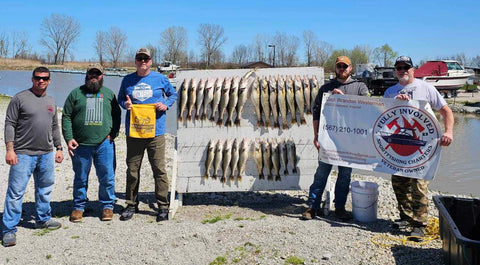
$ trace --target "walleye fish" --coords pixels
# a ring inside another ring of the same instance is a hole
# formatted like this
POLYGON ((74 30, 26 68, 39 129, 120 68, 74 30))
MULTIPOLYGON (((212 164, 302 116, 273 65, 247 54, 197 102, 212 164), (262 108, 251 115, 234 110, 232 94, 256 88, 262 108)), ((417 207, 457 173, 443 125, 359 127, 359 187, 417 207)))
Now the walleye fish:
POLYGON ((296 150, 296 146, 293 140, 293 139, 290 138, 286 143, 287 148, 288 158, 289 161, 292 165, 293 171, 292 169, 293 174, 297 174, 297 167, 296 169, 297 163, 296 150))
POLYGON ((275 175, 275 181, 281 181, 280 170, 280 158, 279 154, 278 145, 277 141, 274 138, 270 144, 271 152, 272 163, 275 175))
POLYGON ((269 89, 269 100, 272 114, 274 122, 273 128, 278 128, 279 127, 278 116, 277 97, 277 83, 276 79, 272 76, 270 76, 269 79, 268 83, 269 89))
POLYGON ((232 182, 234 179, 235 172, 237 169, 240 151, 240 139, 239 141, 236 137, 232 145, 232 149, 231 154, 232 152, 230 164, 231 173, 229 178, 232 182))
POLYGON ((278 148, 280 157, 280 162, 282 169, 283 167, 283 172, 285 176, 288 175, 289 175, 288 168, 288 160, 287 149, 286 144, 284 140, 280 140, 278 144, 278 148))
POLYGON ((303 87, 303 91, 305 102, 304 100, 307 109, 306 114, 311 114, 311 92, 310 83, 307 76, 303 76, 302 81, 303 87))
POLYGON ((267 170, 267 180, 272 181, 273 179, 272 172, 272 168, 271 151, 269 143, 265 140, 262 140, 261 144, 262 148, 262 152, 264 168, 267 170))
POLYGON ((207 113, 208 109, 208 106, 211 106, 211 101, 212 103, 214 90, 215 79, 211 78, 208 78, 206 82, 204 93, 203 108, 203 112, 200 118, 202 120, 206 120, 207 113))
POLYGON ((248 138, 244 138, 240 146, 240 155, 238 163, 238 175, 237 180, 240 181, 245 174, 246 166, 249 154, 250 148, 250 142, 248 138))
POLYGON ((259 79, 257 78, 255 78, 254 82, 253 82, 251 94, 250 98, 254 106, 254 111, 257 118, 257 127, 263 126, 262 116, 261 115, 261 111, 260 106, 261 108, 260 97, 260 88, 259 79))
POLYGON ((260 141, 258 138, 256 138, 253 144, 253 157, 257 168, 259 179, 264 179, 263 169, 263 165, 262 148, 260 141))
POLYGON ((229 139, 225 142, 225 146, 223 152, 222 170, 223 174, 222 177, 220 181, 223 183, 225 183, 227 174, 230 167, 230 163, 232 155, 232 147, 233 141, 229 139))
POLYGON ((212 110, 210 118, 211 122, 215 120, 215 114, 218 110, 219 103, 220 103, 222 88, 224 82, 224 78, 217 78, 217 79, 214 86, 214 91, 212 105, 212 110))
POLYGON ((237 115, 235 121, 235 123, 238 127, 240 124, 241 116, 243 111, 244 105, 246 102, 248 97, 249 89, 249 88, 251 84, 251 78, 242 77, 240 81, 240 83, 238 91, 238 100, 236 108, 236 111, 237 115))
POLYGON ((179 102, 180 104, 178 109, 179 115, 177 120, 178 122, 182 122, 183 120, 183 114, 185 110, 188 100, 188 92, 190 84, 190 79, 185 79, 183 83, 182 84, 180 93, 179 93, 181 97, 179 102))
POLYGON ((280 115, 282 116, 282 129, 288 129, 287 116, 286 94, 285 85, 285 81, 282 76, 279 75, 277 79, 277 101, 278 107, 280 111, 280 115))
POLYGON ((266 127, 270 127, 270 112, 269 93, 268 82, 266 77, 260 79, 260 96, 261 106, 263 110, 263 113, 265 117, 265 123, 264 123, 266 127))
MULTIPOLYGON (((232 126, 233 114, 236 108, 238 100, 238 93, 239 89, 240 79, 237 75, 233 79, 232 86, 230 90, 229 102, 228 103, 228 116, 226 121, 226 125, 227 127, 232 126)), ((237 115, 238 117, 238 112, 237 115)))
POLYGON ((200 118, 201 108, 203 104, 204 94, 205 87, 206 81, 205 79, 200 79, 199 85, 198 85, 196 93, 196 109, 195 120, 197 120, 200 118))
POLYGON ((223 86, 221 92, 221 97, 219 107, 219 117, 217 121, 217 125, 223 125, 223 118, 224 114, 229 102, 230 90, 232 82, 232 78, 230 77, 226 77, 228 78, 225 78, 223 86))
POLYGON ((294 85, 293 81, 290 76, 287 76, 286 79, 285 85, 286 95, 286 99, 289 111, 291 115, 291 124, 296 124, 297 122, 296 118, 295 101, 295 96, 294 85))
POLYGON ((317 79, 315 75, 311 75, 313 76, 309 79, 311 92, 311 104, 312 108, 314 106, 316 97, 318 93, 320 87, 317 79))
POLYGON ((306 121, 304 115, 304 110, 305 108, 303 91, 302 84, 301 80, 299 76, 295 76, 294 82, 295 98, 300 116, 300 124, 306 124, 306 121))
POLYGON ((192 78, 191 81, 189 88, 188 101, 188 107, 187 120, 190 121, 191 119, 192 112, 196 102, 196 92, 198 85, 198 81, 194 78, 192 78))
POLYGON ((207 150, 207 156, 205 162, 205 171, 204 178, 207 179, 210 177, 210 170, 212 167, 215 155, 216 141, 215 141, 212 139, 210 139, 207 150))
POLYGON ((222 140, 218 140, 216 144, 215 154, 214 161, 214 173, 212 178, 215 179, 216 179, 218 175, 217 174, 221 166, 221 163, 223 159, 223 153, 224 143, 222 140))

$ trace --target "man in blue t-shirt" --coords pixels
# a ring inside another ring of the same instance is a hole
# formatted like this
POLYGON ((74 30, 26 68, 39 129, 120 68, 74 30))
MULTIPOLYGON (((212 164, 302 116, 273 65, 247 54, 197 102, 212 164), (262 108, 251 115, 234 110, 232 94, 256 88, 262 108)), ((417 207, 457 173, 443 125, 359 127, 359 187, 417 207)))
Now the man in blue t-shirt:
POLYGON ((139 187, 140 169, 145 150, 147 150, 149 160, 153 173, 155 184, 155 194, 159 210, 157 217, 157 221, 167 220, 169 204, 167 195, 169 187, 169 183, 166 171, 165 146, 165 130, 166 112, 174 103, 177 98, 177 93, 165 76, 157 72, 151 72, 150 69, 152 65, 151 54, 149 50, 145 48, 141 48, 136 52, 135 63, 137 71, 124 77, 122 81, 118 96, 118 100, 121 107, 127 110, 125 125, 127 138, 127 173, 126 200, 127 206, 121 214, 120 220, 125 221, 131 219, 136 211, 138 211, 138 193, 139 187), (136 104, 150 104, 154 105, 155 111, 155 136, 152 138, 138 138, 130 137, 130 118, 132 106, 136 104))

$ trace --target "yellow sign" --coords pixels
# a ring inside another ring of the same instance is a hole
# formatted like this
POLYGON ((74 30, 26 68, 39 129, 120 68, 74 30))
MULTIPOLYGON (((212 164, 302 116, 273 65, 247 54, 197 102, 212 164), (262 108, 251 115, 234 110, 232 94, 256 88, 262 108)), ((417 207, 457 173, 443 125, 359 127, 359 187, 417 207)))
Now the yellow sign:
POLYGON ((133 104, 131 110, 130 115, 130 119, 129 136, 135 138, 151 138, 155 137, 155 131, 156 115, 155 104, 133 104))

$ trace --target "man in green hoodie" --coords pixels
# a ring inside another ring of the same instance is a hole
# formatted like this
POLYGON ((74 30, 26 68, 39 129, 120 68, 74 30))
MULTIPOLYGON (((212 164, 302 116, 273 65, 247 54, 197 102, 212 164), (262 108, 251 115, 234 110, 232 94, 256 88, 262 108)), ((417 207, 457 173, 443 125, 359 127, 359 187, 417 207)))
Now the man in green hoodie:
POLYGON ((62 130, 72 161, 73 169, 75 173, 73 187, 73 210, 70 217, 70 222, 81 222, 85 206, 87 201, 88 177, 93 160, 99 182, 99 200, 103 208, 101 221, 112 221, 115 198, 115 157, 114 138, 118 135, 121 119, 121 111, 114 93, 109 89, 103 86, 103 66, 96 64, 88 67, 85 79, 85 84, 73 90, 66 99, 64 106, 62 120, 62 130))

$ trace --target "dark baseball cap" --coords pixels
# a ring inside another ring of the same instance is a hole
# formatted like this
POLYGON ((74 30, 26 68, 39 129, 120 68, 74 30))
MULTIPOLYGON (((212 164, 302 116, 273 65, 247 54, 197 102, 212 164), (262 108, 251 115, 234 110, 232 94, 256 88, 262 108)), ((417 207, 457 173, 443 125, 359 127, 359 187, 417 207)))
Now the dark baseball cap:
POLYGON ((413 67, 413 64, 411 58, 407 56, 401 56, 397 58, 395 62, 395 66, 397 66, 397 64, 401 63, 405 63, 407 65, 411 67, 413 67))

